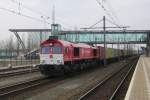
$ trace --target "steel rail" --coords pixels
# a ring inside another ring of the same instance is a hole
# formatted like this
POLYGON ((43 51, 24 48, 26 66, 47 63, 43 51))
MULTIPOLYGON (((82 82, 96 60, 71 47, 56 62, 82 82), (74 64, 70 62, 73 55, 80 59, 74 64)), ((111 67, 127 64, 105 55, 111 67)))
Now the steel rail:
POLYGON ((36 68, 37 69, 33 68, 35 69, 30 69, 17 71, 7 72, 0 73, 0 78, 7 77, 15 76, 18 75, 30 73, 34 72, 38 72, 40 70, 36 68))
POLYGON ((37 65, 34 67, 31 65, 27 65, 29 66, 18 67, 14 67, 10 68, 8 67, 9 68, 0 69, 0 72, 9 71, 17 70, 30 68, 34 68, 38 68, 38 65, 37 65))
POLYGON ((87 92, 78 99, 79 100, 83 100, 89 96, 89 94, 90 96, 92 92, 93 93, 97 88, 101 86, 110 79, 117 74, 119 73, 117 72, 119 72, 125 68, 127 68, 125 67, 131 64, 131 62, 127 63, 129 64, 123 65, 125 66, 116 71, 112 73, 107 76, 99 83, 87 92))
POLYGON ((45 83, 47 83, 53 80, 50 80, 44 77, 45 78, 38 78, 33 80, 27 81, 26 81, 19 83, 14 84, 3 87, 0 88, 0 97, 8 96, 9 95, 23 90, 31 88, 37 86, 41 85, 45 83))
POLYGON ((130 74, 132 69, 133 69, 137 62, 136 60, 134 64, 133 62, 133 64, 123 79, 119 84, 112 95, 109 100, 113 100, 116 95, 118 91, 121 87, 123 83, 124 83, 126 79, 129 75, 130 74))

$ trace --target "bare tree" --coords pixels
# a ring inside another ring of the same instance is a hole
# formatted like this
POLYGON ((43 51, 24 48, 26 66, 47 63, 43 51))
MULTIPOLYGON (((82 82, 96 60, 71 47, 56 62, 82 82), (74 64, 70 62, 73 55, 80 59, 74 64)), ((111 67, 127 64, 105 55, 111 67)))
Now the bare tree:
POLYGON ((28 50, 32 50, 39 47, 39 40, 36 34, 37 33, 29 33, 27 40, 27 48, 28 50))

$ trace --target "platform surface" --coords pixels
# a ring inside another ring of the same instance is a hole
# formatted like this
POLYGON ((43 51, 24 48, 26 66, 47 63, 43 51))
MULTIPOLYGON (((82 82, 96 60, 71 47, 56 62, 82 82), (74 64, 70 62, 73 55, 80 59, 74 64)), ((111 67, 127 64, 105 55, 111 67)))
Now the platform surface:
POLYGON ((126 100, 150 100, 150 57, 146 57, 144 55, 140 56, 140 57, 135 70, 133 76, 131 80, 130 85, 127 92, 125 99, 126 100))

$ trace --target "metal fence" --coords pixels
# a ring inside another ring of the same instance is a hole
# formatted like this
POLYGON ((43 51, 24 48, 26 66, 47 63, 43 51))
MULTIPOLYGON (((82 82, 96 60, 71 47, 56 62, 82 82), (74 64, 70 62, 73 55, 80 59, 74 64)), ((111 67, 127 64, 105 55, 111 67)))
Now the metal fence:
POLYGON ((0 59, 0 67, 5 67, 18 66, 30 65, 39 64, 40 62, 40 60, 38 59, 29 59, 27 60, 22 57, 20 58, 14 58, 4 59, 0 59))

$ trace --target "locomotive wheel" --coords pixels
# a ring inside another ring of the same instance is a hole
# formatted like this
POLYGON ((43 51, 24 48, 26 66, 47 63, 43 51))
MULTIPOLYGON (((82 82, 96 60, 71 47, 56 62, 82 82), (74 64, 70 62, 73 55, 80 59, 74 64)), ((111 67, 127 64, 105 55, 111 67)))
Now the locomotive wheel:
POLYGON ((64 73, 66 74, 70 72, 71 72, 71 70, 69 66, 70 65, 65 65, 64 68, 64 73))
POLYGON ((78 70, 80 73, 83 69, 83 65, 81 64, 79 64, 78 70))
POLYGON ((82 65, 81 63, 80 69, 81 71, 85 69, 86 68, 86 64, 84 62, 82 65))
POLYGON ((44 65, 46 66, 39 66, 40 72, 45 75, 47 76, 51 76, 49 74, 49 70, 48 66, 44 65))
POLYGON ((76 72, 80 69, 80 65, 78 64, 76 64, 72 67, 74 72, 76 72))

